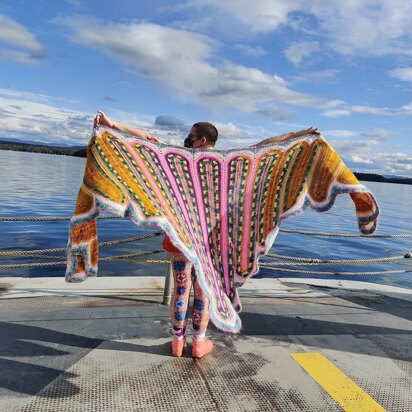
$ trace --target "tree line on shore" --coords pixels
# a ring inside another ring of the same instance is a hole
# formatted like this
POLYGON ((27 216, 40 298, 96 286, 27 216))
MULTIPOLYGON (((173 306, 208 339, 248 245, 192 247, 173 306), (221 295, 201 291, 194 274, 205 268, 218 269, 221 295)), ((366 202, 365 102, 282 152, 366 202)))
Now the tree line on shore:
POLYGON ((69 156, 82 157, 86 157, 86 148, 83 146, 69 146, 65 147, 61 146, 51 146, 44 144, 35 144, 6 141, 0 141, 0 150, 22 151, 49 154, 65 155, 69 156))

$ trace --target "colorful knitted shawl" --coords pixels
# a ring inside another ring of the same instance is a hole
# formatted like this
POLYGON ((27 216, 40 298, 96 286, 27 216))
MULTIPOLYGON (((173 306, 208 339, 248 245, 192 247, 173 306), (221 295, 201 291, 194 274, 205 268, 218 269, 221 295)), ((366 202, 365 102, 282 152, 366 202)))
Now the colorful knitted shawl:
POLYGON ((210 300, 210 316, 215 325, 222 330, 236 332, 240 330, 241 322, 237 313, 240 309, 237 288, 258 271, 258 257, 269 251, 277 234, 281 220, 300 213, 309 206, 319 212, 331 209, 337 194, 349 193, 355 205, 360 232, 367 235, 375 232, 379 210, 374 198, 365 186, 362 186, 323 137, 310 135, 280 143, 242 149, 202 151, 167 145, 122 134, 110 129, 98 128, 87 146, 87 161, 83 183, 80 189, 74 214, 71 219, 66 278, 70 282, 78 282, 97 274, 98 247, 96 218, 101 210, 132 219, 135 224, 150 227, 157 226, 164 230, 174 243, 194 265, 201 286, 210 300))

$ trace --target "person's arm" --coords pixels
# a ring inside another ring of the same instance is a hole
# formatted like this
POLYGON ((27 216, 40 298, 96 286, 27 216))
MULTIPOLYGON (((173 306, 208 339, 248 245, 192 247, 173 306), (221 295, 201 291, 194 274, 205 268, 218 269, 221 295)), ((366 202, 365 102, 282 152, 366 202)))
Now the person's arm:
POLYGON ((94 126, 95 128, 100 125, 108 127, 119 131, 125 133, 133 135, 138 137, 147 139, 149 140, 158 142, 158 139, 149 133, 126 124, 115 121, 106 116, 103 112, 99 111, 97 115, 94 120, 94 126))
POLYGON ((277 142, 283 142, 287 140, 303 136, 309 134, 321 135, 317 128, 311 127, 310 128, 294 132, 291 132, 276 136, 270 137, 254 145, 255 147, 277 142))

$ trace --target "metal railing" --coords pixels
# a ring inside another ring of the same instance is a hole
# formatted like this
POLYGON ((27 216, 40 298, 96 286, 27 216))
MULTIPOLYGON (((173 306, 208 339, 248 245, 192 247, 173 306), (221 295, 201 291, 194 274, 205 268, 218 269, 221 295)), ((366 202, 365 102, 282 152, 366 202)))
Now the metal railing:
MULTIPOLYGON (((345 265, 370 264, 375 263, 398 264, 412 263, 412 254, 408 252, 400 255, 368 259, 322 259, 291 256, 268 253, 265 257, 278 260, 271 262, 260 262, 260 267, 270 270, 280 272, 316 275, 359 275, 389 275, 407 273, 412 273, 410 269, 400 269, 379 271, 359 272, 314 271, 303 269, 292 269, 283 267, 289 265, 300 266, 345 265)), ((66 265, 66 258, 56 255, 50 255, 50 253, 66 252, 66 247, 26 250, 18 250, 0 251, 0 257, 25 257, 47 259, 59 259, 51 262, 6 264, 0 265, 0 269, 11 269, 41 267, 60 266, 66 265)), ((131 253, 108 257, 100 258, 99 261, 120 261, 134 263, 167 263, 163 299, 163 304, 168 305, 171 299, 172 291, 172 267, 169 259, 135 259, 141 257, 166 252, 163 250, 151 250, 147 251, 131 253)), ((355 234, 318 232, 287 229, 280 229, 280 232, 311 236, 340 237, 395 238, 412 238, 412 234, 365 235, 355 234)), ((163 231, 99 243, 99 247, 104 247, 129 243, 162 235, 163 231)), ((0 222, 33 221, 70 221, 69 217, 0 217, 0 222)), ((122 217, 112 216, 100 216, 99 219, 119 219, 122 217)))

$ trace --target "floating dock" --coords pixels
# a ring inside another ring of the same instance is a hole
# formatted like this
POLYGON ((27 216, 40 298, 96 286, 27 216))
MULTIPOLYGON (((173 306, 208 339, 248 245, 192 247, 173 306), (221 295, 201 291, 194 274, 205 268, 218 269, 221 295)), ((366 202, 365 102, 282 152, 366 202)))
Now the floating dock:
POLYGON ((412 290, 360 282, 305 279, 252 279, 241 290, 243 331, 238 335, 223 334, 210 325, 208 334, 215 344, 214 352, 196 361, 190 357, 190 343, 182 358, 170 357, 170 320, 168 307, 162 305, 164 277, 105 277, 89 279, 82 284, 66 284, 62 278, 0 278, 0 411, 100 411, 329 411, 379 411, 412 412, 412 290))

